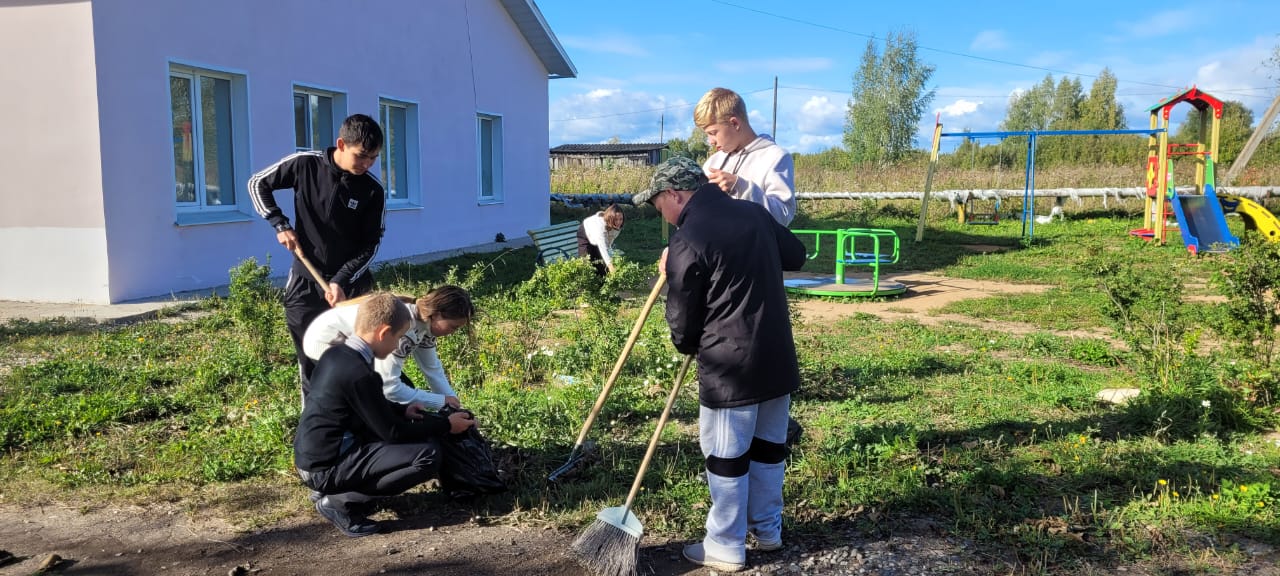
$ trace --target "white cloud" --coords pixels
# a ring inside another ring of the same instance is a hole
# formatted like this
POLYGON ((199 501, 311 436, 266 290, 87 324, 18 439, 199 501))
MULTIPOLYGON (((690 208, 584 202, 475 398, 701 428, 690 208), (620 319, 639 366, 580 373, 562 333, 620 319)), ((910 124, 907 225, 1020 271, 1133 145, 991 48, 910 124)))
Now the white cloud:
POLYGON ((1003 30, 984 30, 977 35, 971 43, 970 50, 984 52, 1000 51, 1008 47, 1008 42, 1003 30))
POLYGON ((975 113, 983 103, 962 99, 958 99, 950 104, 938 109, 935 109, 935 113, 941 113, 944 117, 951 118, 956 118, 975 113))
POLYGON ((603 143, 616 136, 623 142, 650 142, 677 137, 686 137, 692 131, 692 104, 683 99, 618 88, 598 88, 565 96, 552 101, 549 106, 551 146, 568 143, 603 143))
POLYGON ((752 73, 761 74, 773 74, 780 73, 795 74, 828 70, 833 67, 834 62, 831 58, 821 57, 809 57, 805 58, 771 58, 744 60, 730 60, 717 62, 714 66, 722 72, 730 74, 752 73))
POLYGON ((796 123, 796 129, 804 134, 838 131, 842 130, 844 117, 844 108, 833 102, 826 96, 812 96, 801 105, 796 123))
POLYGON ((594 89, 586 94, 586 98, 592 100, 599 100, 606 99, 613 95, 621 93, 621 89, 608 89, 602 88, 600 89, 594 89))
POLYGON ((610 33, 593 36, 557 36, 564 47, 597 53, 614 54, 633 57, 648 57, 650 53, 642 40, 622 34, 610 33))
MULTIPOLYGON (((1273 98, 1275 82, 1267 76, 1274 73, 1263 65, 1274 49, 1275 36, 1267 35, 1250 38, 1240 38, 1234 43, 1226 41, 1217 42, 1217 50, 1169 52, 1139 61, 1114 63, 1112 70, 1120 80, 1117 99, 1124 106, 1129 127, 1147 127, 1149 115, 1146 110, 1162 99, 1193 85, 1221 99, 1240 101, 1253 111, 1255 119, 1259 119, 1273 98), (1136 80, 1151 84, 1136 84, 1136 80)), ((1192 108, 1183 104, 1174 108, 1170 124, 1177 126, 1192 108)), ((1091 79, 1082 79, 1088 91, 1091 79)))
MULTIPOLYGON (((1274 82, 1267 76, 1275 74, 1274 70, 1267 68, 1263 63, 1270 57, 1274 46, 1269 39, 1260 39, 1252 44, 1243 46, 1231 51, 1206 55, 1207 60, 1198 66, 1193 80, 1195 84, 1208 91, 1216 90, 1223 91, 1259 87, 1274 87, 1274 82)), ((1223 94, 1223 99, 1234 99, 1237 95, 1223 94)), ((1265 95, 1268 91, 1257 91, 1265 95)))
POLYGON ((834 134, 802 134, 797 138, 780 144, 790 152, 801 153, 814 153, 842 145, 843 133, 836 133, 834 134))

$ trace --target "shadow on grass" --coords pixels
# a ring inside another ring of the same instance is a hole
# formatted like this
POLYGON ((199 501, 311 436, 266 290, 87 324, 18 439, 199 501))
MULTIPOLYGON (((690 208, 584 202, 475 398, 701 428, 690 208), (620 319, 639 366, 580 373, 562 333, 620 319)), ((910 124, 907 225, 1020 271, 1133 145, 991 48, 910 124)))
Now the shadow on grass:
POLYGON ((1207 547, 1227 547, 1242 538, 1274 543, 1280 542, 1280 525, 1255 518, 1250 512, 1226 513, 1210 519, 1193 510, 1171 512, 1173 521, 1165 522, 1156 504, 1177 490, 1206 499, 1223 484, 1275 483, 1274 472, 1224 458, 1222 452, 1207 448, 1202 454, 1192 447, 1171 451, 1112 448, 1124 452, 1122 465, 1086 458, 1083 463, 1063 448, 1062 440, 1083 436, 1090 442, 1113 443, 1115 438, 1141 438, 1147 435, 1123 425, 1129 416, 1123 411, 1060 421, 1004 420, 962 430, 930 431, 899 423, 861 428, 835 446, 824 446, 824 450, 844 450, 897 438, 915 438, 920 470, 918 484, 883 500, 848 502, 847 513, 810 511, 788 525, 790 538, 813 542, 815 547, 829 549, 845 545, 849 533, 885 538, 911 531, 915 519, 926 518, 942 531, 958 538, 973 538, 982 551, 1011 565, 1031 565, 1042 561, 1063 569, 1084 562, 1112 568, 1151 554, 1178 554, 1207 547), (1136 502, 1151 515, 1133 510, 1136 502))
POLYGON ((70 334, 89 334, 114 324, 99 322, 90 318, 67 318, 61 317, 35 321, 24 318, 16 318, 0 325, 0 342, 9 342, 32 337, 43 336, 58 336, 70 334))

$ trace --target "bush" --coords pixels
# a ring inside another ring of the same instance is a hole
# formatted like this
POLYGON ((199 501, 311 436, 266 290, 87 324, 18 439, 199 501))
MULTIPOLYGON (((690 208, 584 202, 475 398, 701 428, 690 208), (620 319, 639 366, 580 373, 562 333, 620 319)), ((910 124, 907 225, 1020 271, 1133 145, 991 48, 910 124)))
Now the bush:
POLYGON ((229 296, 226 309, 258 358, 268 358, 273 348, 274 334, 278 327, 283 325, 283 307, 279 304, 281 291, 273 287, 269 279, 271 270, 269 265, 258 265, 255 258, 249 258, 230 270, 229 296))

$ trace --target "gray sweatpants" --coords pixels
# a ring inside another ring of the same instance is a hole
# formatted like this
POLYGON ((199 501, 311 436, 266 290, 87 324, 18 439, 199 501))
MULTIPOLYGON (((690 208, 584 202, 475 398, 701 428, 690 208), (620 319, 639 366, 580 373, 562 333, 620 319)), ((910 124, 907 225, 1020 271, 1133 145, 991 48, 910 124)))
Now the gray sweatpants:
MULTIPOLYGON (((707 555, 730 562, 746 562, 745 540, 748 530, 764 541, 780 540, 785 458, 764 458, 775 462, 762 462, 750 457, 754 438, 776 446, 772 451, 775 455, 785 441, 789 416, 790 396, 786 395, 755 405, 718 409, 700 407, 700 447, 705 458, 741 462, 744 457, 751 460, 744 474, 736 476, 724 476, 717 474, 708 466, 707 476, 712 502, 706 521, 706 535, 703 542, 707 555)), ((728 468, 741 467, 730 464, 728 468)))

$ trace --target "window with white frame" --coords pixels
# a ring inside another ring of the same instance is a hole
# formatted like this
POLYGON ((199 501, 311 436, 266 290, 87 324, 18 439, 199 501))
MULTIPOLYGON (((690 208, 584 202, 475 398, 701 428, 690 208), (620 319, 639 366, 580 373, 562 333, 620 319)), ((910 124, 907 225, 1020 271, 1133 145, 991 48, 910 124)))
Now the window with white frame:
POLYGON ((335 92, 294 85, 293 100, 295 127, 295 146, 297 151, 316 150, 324 150, 334 144, 337 132, 335 127, 340 126, 345 116, 345 95, 335 92))
POLYGON ((383 98, 379 104, 379 121, 384 133, 384 144, 380 159, 381 165, 382 181, 386 191, 389 207, 398 204, 414 205, 419 203, 419 194, 416 184, 418 177, 418 159, 417 105, 413 103, 383 98))
POLYGON ((478 198, 480 203, 497 203, 503 201, 503 149, 502 120, 501 116, 479 113, 477 117, 478 198))
POLYGON ((169 72, 175 185, 175 204, 180 214, 237 210, 237 187, 239 180, 237 165, 243 172, 246 159, 245 133, 245 76, 171 64, 169 72))

